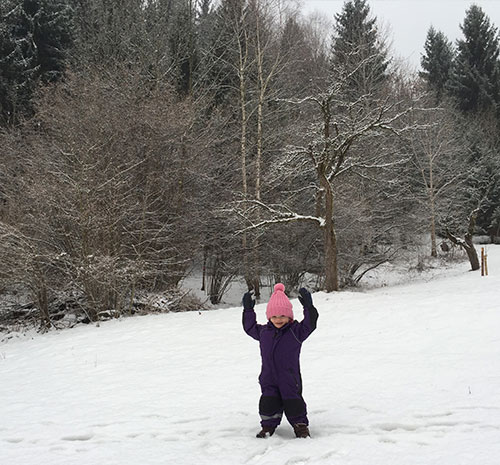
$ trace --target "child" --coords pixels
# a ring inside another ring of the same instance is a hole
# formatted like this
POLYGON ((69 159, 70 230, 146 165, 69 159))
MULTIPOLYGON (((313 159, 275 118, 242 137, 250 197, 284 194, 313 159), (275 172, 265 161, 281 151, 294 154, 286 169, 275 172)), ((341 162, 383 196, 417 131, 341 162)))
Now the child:
POLYGON ((311 294, 304 288, 299 290, 299 298, 304 310, 304 318, 300 323, 294 320, 292 306, 290 301, 284 292, 285 288, 283 284, 279 283, 274 286, 274 291, 267 305, 266 314, 269 322, 265 325, 256 324, 256 315, 254 311, 255 302, 252 298, 252 292, 247 292, 243 297, 243 328, 248 335, 259 341, 262 360, 262 367, 259 379, 262 393, 259 404, 262 430, 257 434, 258 439, 272 436, 276 428, 280 424, 283 412, 292 426, 297 437, 304 438, 310 436, 309 432, 306 405, 302 396, 302 384, 299 360, 302 342, 315 330, 318 317, 318 313, 312 303, 311 294))

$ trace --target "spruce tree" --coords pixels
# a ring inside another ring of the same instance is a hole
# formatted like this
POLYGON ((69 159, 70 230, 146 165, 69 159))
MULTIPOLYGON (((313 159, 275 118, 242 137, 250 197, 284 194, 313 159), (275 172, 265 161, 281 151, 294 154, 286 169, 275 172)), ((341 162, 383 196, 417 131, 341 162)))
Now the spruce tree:
POLYGON ((33 38, 34 34, 33 20, 26 13, 21 2, 14 0, 5 0, 0 3, 0 125, 7 126, 17 123, 21 115, 31 111, 31 99, 38 69, 36 50, 33 38))
POLYGON ((207 23, 204 24, 205 37, 199 37, 202 44, 202 61, 200 70, 203 74, 203 80, 214 96, 214 103, 218 105, 230 102, 239 87, 239 80, 238 76, 240 63, 240 57, 246 53, 246 40, 244 28, 245 0, 222 0, 215 10, 213 15, 206 19, 210 20, 211 30, 207 31, 207 23))
POLYGON ((458 107, 464 112, 489 111, 498 112, 500 101, 500 71, 498 59, 500 50, 497 30, 490 22, 489 18, 479 6, 473 4, 467 12, 461 29, 465 38, 457 41, 457 55, 453 65, 452 71, 448 85, 449 92, 456 100, 458 107))
POLYGON ((500 67, 499 63, 500 47, 497 28, 492 25, 489 18, 479 6, 473 4, 467 12, 461 28, 464 38, 457 41, 457 55, 454 61, 450 78, 447 87, 458 108, 464 115, 465 150, 474 168, 471 172, 469 181, 470 199, 474 208, 479 207, 476 224, 477 228, 483 233, 491 228, 492 215, 500 200, 500 184, 498 154, 499 143, 498 136, 498 124, 500 116, 500 67))
POLYGON ((196 12, 193 0, 182 0, 176 6, 171 28, 169 34, 169 45, 172 67, 174 71, 174 78, 177 89, 180 95, 186 96, 192 94, 194 69, 197 63, 197 39, 195 19, 196 19, 196 12))
POLYGON ((34 39, 37 49, 37 59, 39 67, 39 72, 41 79, 45 82, 52 82, 58 80, 64 72, 68 59, 68 53, 73 44, 74 38, 74 11, 67 0, 44 0, 40 1, 30 1, 29 10, 28 5, 24 6, 28 14, 33 18, 34 32, 34 39))
POLYGON ((20 117, 32 114, 32 104, 33 92, 40 81, 45 82, 54 81, 60 78, 65 68, 68 57, 67 52, 73 41, 72 9, 69 7, 68 0, 3 0, 0 7, 0 125, 11 125, 17 123, 20 117))
POLYGON ((335 15, 334 33, 331 50, 331 68, 333 75, 341 72, 349 75, 349 86, 355 95, 370 93, 376 86, 385 81, 388 63, 387 50, 378 30, 376 18, 372 16, 367 0, 349 0, 344 3, 341 13, 335 15))
POLYGON ((437 31, 431 26, 428 31, 424 47, 425 53, 421 59, 421 65, 423 70, 420 74, 426 81, 430 90, 434 92, 436 96, 437 104, 441 101, 445 91, 445 87, 449 79, 454 56, 453 47, 451 43, 441 31, 437 31))
MULTIPOLYGON (((146 27, 153 29, 154 34, 156 31, 146 15, 153 9, 163 9, 162 5, 157 8, 157 4, 163 4, 163 2, 145 2, 141 0, 71 0, 75 10, 75 22, 77 31, 76 44, 78 64, 84 66, 88 65, 97 67, 119 65, 133 66, 148 60, 149 57, 144 57, 145 53, 150 52, 149 43, 150 37, 146 27)), ((161 40, 167 41, 167 37, 154 37, 157 47, 161 48, 161 40)), ((164 58, 155 56, 160 60, 164 58)), ((165 11, 166 15, 171 11, 165 11)))

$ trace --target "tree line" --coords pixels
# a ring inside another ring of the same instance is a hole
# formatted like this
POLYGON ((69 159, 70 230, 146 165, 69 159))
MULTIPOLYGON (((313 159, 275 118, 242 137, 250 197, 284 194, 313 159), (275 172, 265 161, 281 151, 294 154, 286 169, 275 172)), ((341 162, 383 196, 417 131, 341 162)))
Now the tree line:
POLYGON ((424 233, 430 236, 429 254, 437 257, 439 242, 446 238, 461 245, 475 233, 500 237, 499 139, 500 72, 498 31, 481 7, 470 6, 461 25, 463 37, 454 44, 432 26, 423 45, 422 71, 416 75, 394 60, 367 0, 347 0, 331 22, 317 16, 305 17, 292 1, 258 0, 5 0, 0 5, 0 258, 0 293, 29 289, 38 320, 46 327, 78 308, 88 321, 137 311, 145 294, 162 293, 174 309, 182 305, 179 284, 194 267, 203 271, 203 286, 212 303, 218 303, 231 280, 241 276, 259 296, 262 283, 282 281, 291 289, 298 287, 307 275, 316 277, 316 287, 330 291, 357 284, 368 271, 392 259, 424 233))

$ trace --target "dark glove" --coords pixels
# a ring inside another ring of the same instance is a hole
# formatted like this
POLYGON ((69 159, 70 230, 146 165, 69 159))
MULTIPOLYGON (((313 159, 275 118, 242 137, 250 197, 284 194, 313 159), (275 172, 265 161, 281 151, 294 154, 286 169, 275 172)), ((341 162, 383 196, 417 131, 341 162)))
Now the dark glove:
POLYGON ((313 307, 312 298, 311 294, 307 289, 303 288, 302 287, 299 291, 299 295, 298 298, 300 302, 304 308, 309 308, 313 307))
POLYGON ((244 309, 245 310, 253 310, 255 305, 255 301, 253 298, 253 293, 254 292, 250 291, 246 293, 245 293, 243 297, 242 302, 244 309))

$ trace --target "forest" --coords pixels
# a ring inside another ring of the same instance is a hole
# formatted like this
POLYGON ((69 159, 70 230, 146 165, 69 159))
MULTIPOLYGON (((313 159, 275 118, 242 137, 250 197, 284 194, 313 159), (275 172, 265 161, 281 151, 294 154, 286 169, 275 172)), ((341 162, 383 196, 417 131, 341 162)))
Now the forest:
POLYGON ((328 18, 305 15, 294 1, 267 0, 1 0, 0 15, 0 296, 25 294, 29 297, 24 305, 0 309, 0 321, 30 318, 46 329, 77 311, 85 322, 150 310, 143 296, 162 295, 172 311, 197 308, 178 285, 192 270, 199 270, 204 290, 213 305, 219 303, 229 283, 239 277, 259 296, 262 283, 282 282, 291 290, 300 287, 306 275, 316 277, 316 288, 331 292, 358 285, 368 271, 394 259, 422 237, 428 238, 428 256, 435 257, 454 246, 466 252, 473 270, 478 267, 472 235, 488 236, 490 241, 500 243, 500 41, 497 27, 481 7, 471 4, 460 25, 462 37, 454 43, 431 26, 422 47, 421 70, 416 73, 393 58, 388 37, 383 34, 367 0, 346 0, 340 13, 328 18))

